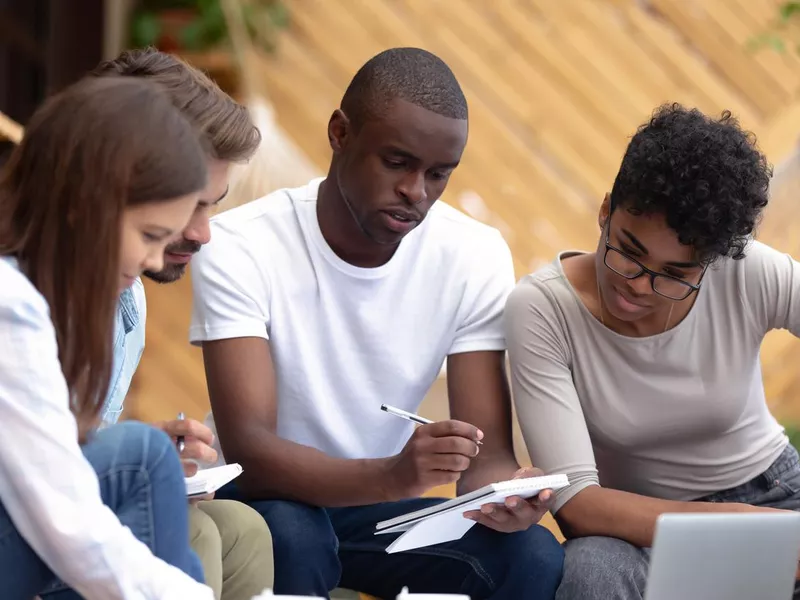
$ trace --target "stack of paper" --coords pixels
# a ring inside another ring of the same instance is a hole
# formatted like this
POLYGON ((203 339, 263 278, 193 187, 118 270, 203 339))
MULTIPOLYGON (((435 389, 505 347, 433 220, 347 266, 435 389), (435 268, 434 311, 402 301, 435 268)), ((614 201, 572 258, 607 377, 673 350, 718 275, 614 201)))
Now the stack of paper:
POLYGON ((381 522, 376 525, 376 534, 405 532, 386 549, 388 554, 460 539, 476 522, 462 516, 465 512, 478 509, 484 504, 504 502, 506 498, 513 496, 528 498, 534 497, 541 491, 547 489, 558 489, 569 486, 567 475, 552 475, 548 476, 511 480, 488 485, 480 489, 443 503, 381 522))
POLYGON ((214 492, 237 477, 242 473, 242 467, 237 463, 233 463, 222 466, 198 471, 194 476, 185 479, 187 494, 188 497, 203 495, 214 492))

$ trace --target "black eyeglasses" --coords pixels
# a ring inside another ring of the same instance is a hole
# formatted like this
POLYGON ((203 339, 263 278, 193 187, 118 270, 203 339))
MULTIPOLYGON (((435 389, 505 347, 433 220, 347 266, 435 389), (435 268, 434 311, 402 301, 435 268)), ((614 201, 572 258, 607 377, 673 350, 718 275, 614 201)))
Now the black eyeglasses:
POLYGON ((646 273, 651 278, 651 285, 654 292, 669 299, 677 301, 683 300, 700 289, 700 285, 705 274, 706 267, 701 274, 700 279, 696 285, 687 282, 681 279, 661 273, 654 272, 620 249, 610 244, 610 219, 609 217, 606 232, 604 263, 606 267, 624 278, 631 280, 635 279, 646 273))

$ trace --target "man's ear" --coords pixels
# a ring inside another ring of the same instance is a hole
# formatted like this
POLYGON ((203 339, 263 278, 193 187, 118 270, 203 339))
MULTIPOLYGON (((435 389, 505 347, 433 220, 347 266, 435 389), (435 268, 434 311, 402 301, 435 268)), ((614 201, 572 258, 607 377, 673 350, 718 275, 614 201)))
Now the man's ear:
POLYGON ((604 229, 608 219, 610 215, 610 194, 606 192, 598 214, 598 224, 601 230, 604 229))
POLYGON ((351 124, 348 118, 341 109, 336 109, 331 116, 328 125, 328 133, 329 143, 334 153, 340 153, 346 146, 351 133, 351 124))

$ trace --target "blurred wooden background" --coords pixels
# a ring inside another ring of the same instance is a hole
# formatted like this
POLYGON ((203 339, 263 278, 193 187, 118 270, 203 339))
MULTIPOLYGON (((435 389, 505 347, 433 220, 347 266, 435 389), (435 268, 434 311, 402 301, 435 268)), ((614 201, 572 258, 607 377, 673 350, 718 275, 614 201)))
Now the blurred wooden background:
MULTIPOLYGON (((278 130, 291 138, 322 174, 330 158, 325 125, 352 75, 365 60, 386 47, 402 45, 422 46, 437 53, 452 66, 463 85, 470 104, 471 137, 461 166, 455 173, 444 200, 501 230, 514 252, 518 277, 536 268, 566 248, 593 249, 597 239, 596 211, 604 193, 609 190, 629 136, 657 105, 676 100, 714 114, 729 108, 755 134, 777 170, 772 201, 760 238, 799 257, 800 225, 796 208, 800 165, 794 154, 800 130, 800 55, 748 50, 747 41, 766 28, 776 15, 777 0, 499 0, 287 0, 292 25, 280 34, 276 53, 257 56, 242 75, 251 91, 257 88, 268 94, 278 130)), ((145 419, 171 418, 180 410, 201 419, 209 408, 199 351, 186 343, 192 293, 188 279, 163 287, 148 282, 148 316, 147 345, 129 403, 129 416, 145 419)), ((786 333, 771 334, 763 349, 764 370, 769 400, 780 417, 800 420, 796 358, 798 342, 786 333)), ((447 406, 443 386, 437 383, 426 401, 426 413, 443 415, 447 406)), ((268 146, 260 160, 271 160, 268 146)), ((261 193, 270 191, 266 179, 261 193)))

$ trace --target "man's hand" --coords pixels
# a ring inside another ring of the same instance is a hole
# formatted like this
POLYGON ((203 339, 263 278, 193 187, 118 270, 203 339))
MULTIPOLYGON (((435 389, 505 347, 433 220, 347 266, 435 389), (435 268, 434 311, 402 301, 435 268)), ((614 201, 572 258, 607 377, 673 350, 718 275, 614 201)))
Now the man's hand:
POLYGON ((210 429, 198 421, 192 419, 176 420, 153 423, 154 427, 162 430, 175 440, 180 436, 184 437, 184 449, 180 456, 186 477, 192 477, 198 470, 198 463, 210 464, 217 460, 217 453, 211 446, 214 441, 214 436, 210 429))
MULTIPOLYGON (((525 530, 540 521, 549 508, 552 500, 552 490, 543 490, 535 497, 526 500, 517 496, 508 497, 504 503, 488 504, 483 505, 480 510, 468 511, 464 516, 490 528, 498 531, 507 533, 525 530)), ((513 479, 518 479, 542 476, 543 472, 539 469, 529 467, 520 469, 515 474, 513 479)))
POLYGON ((401 452, 388 460, 388 471, 386 475, 387 498, 394 500, 420 496, 431 488, 457 481, 479 451, 478 441, 483 438, 483 433, 475 427, 460 421, 448 420, 419 426, 415 431, 401 452))

